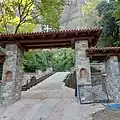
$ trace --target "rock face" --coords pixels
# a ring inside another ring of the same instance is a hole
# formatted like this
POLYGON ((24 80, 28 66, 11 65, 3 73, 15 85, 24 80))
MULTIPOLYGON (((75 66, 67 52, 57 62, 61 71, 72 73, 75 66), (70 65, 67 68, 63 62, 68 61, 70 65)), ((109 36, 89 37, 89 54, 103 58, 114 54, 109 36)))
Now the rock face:
POLYGON ((82 24, 80 24, 81 17, 82 15, 82 11, 81 13, 82 9, 81 11, 82 7, 83 3, 84 5, 84 0, 68 0, 68 4, 64 7, 64 11, 63 11, 61 19, 61 24, 60 22, 61 26, 61 29, 75 29, 82 28, 82 24))
POLYGON ((3 66, 3 70, 2 83, 0 86, 1 90, 0 89, 1 93, 0 94, 1 94, 1 98, 0 100, 1 106, 7 106, 11 104, 20 99, 21 95, 21 85, 22 77, 21 64, 22 60, 23 52, 16 44, 9 44, 11 45, 6 45, 6 53, 7 55, 3 66))

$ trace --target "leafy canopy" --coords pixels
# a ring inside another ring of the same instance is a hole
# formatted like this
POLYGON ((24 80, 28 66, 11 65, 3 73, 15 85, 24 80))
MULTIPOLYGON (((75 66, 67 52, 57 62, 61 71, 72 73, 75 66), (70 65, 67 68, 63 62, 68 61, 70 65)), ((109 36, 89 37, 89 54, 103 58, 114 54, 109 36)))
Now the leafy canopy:
POLYGON ((119 40, 119 31, 120 33, 119 27, 117 23, 117 20, 115 16, 114 17, 114 13, 116 9, 116 7, 119 7, 117 6, 116 5, 116 0, 111 0, 110 2, 104 1, 103 1, 98 5, 96 9, 98 10, 99 16, 101 18, 99 22, 100 27, 103 29, 103 34, 102 32, 101 40, 99 44, 101 46, 116 46, 119 44, 117 44, 119 40))
POLYGON ((97 26, 98 24, 99 17, 97 15, 96 6, 102 1, 100 0, 86 0, 86 1, 82 8, 83 15, 83 19, 84 27, 87 28, 91 28, 97 26))
POLYGON ((25 72, 34 72, 38 69, 43 70, 41 71, 45 71, 48 68, 53 68, 54 71, 67 71, 71 69, 74 65, 73 55, 73 51, 70 49, 58 49, 54 50, 42 50, 32 51, 32 50, 26 53, 24 57, 23 66, 25 72))
POLYGON ((4 0, 0 2, 0 9, 1 13, 0 22, 0 32, 3 33, 9 33, 26 32, 32 32, 34 29, 36 24, 47 24, 54 29, 59 29, 59 22, 61 13, 65 2, 63 1, 65 0, 43 0, 39 1, 33 0, 4 0))

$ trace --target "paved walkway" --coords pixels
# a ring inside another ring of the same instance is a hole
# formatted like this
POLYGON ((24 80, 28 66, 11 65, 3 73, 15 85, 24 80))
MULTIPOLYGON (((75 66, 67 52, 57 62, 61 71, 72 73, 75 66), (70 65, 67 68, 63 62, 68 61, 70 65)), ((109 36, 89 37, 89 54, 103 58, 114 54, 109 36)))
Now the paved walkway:
POLYGON ((78 101, 74 98, 74 90, 69 88, 65 87, 63 81, 68 72, 58 72, 47 79, 41 83, 40 83, 32 88, 25 92, 22 92, 21 100, 20 100, 14 104, 6 108, 0 108, 0 120, 91 120, 91 115, 95 112, 103 108, 103 106, 99 104, 95 105, 80 105, 78 101))

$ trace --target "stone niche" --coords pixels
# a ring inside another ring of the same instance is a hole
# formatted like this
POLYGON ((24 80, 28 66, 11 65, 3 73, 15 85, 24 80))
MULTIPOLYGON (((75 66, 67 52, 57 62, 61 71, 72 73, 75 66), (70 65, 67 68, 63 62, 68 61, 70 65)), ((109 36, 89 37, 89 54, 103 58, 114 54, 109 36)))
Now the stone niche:
POLYGON ((5 82, 9 82, 12 81, 12 72, 11 71, 7 71, 5 75, 5 82))
POLYGON ((75 62, 76 74, 77 84, 78 84, 82 83, 80 82, 85 83, 83 82, 87 83, 88 81, 91 82, 91 75, 90 66, 90 62, 89 57, 86 56, 86 50, 88 47, 88 41, 87 40, 83 40, 81 41, 75 41, 75 62), (82 81, 81 79, 82 77, 82 81), (86 81, 85 79, 86 77, 86 81))
POLYGON ((88 82, 89 76, 89 74, 87 70, 88 69, 82 68, 80 70, 80 82, 84 82, 84 83, 88 82))

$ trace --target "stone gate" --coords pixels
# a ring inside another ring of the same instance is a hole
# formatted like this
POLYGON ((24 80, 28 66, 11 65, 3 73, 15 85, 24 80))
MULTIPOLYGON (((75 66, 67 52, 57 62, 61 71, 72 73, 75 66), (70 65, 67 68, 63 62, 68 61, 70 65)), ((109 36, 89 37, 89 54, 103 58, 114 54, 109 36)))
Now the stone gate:
MULTIPOLYGON (((91 75, 90 64, 90 60, 97 56, 97 59, 102 56, 97 51, 99 51, 99 48, 96 48, 97 43, 101 34, 102 30, 98 29, 86 29, 82 30, 71 30, 54 32, 35 33, 15 34, 6 34, 8 35, 2 34, 0 36, 0 43, 3 48, 5 48, 5 59, 3 63, 3 71, 2 80, 0 84, 0 104, 3 106, 7 106, 15 102, 20 99, 21 95, 21 84, 23 77, 21 68, 23 53, 24 55, 24 51, 28 51, 30 49, 35 49, 54 48, 58 48, 71 47, 76 50, 75 51, 75 66, 77 78, 77 84, 91 83, 91 75)), ((106 60, 106 67, 108 64, 111 69, 112 67, 112 62, 117 59, 117 57, 119 54, 120 49, 118 49, 116 55, 114 56, 110 54, 109 57, 105 55, 103 56, 106 60)), ((110 73, 114 79, 113 71, 112 68, 110 72, 108 69, 108 74, 110 73)), ((116 94, 118 94, 118 90, 115 90, 116 94)), ((111 80, 112 82, 110 83, 114 84, 113 80, 111 80)), ((113 95, 114 93, 115 92, 111 93, 113 95)), ((116 49, 114 52, 116 53, 116 49)), ((116 98, 113 99, 116 100, 116 98)), ((104 49, 103 52, 104 54, 104 49)), ((117 70, 117 65, 116 68, 117 70)))

